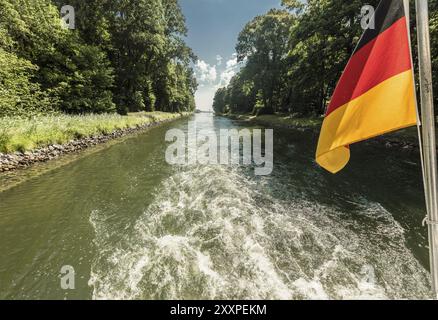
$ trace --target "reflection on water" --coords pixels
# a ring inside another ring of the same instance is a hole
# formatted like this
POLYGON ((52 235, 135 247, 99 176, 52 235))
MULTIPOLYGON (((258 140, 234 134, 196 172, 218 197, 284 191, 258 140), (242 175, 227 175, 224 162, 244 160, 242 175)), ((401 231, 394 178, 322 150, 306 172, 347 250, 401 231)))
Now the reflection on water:
MULTIPOLYGON (((0 298, 191 299, 209 298, 296 299, 421 298, 431 297, 427 268, 426 230, 420 227, 424 212, 419 165, 415 155, 373 146, 360 145, 352 149, 352 165, 339 175, 333 176, 319 169, 313 161, 316 138, 312 133, 276 130, 274 140, 274 172, 270 176, 256 177, 253 169, 215 165, 181 167, 169 166, 165 161, 165 132, 173 126, 187 131, 187 120, 181 120, 146 133, 48 172, 0 194, 0 298), (59 284, 59 271, 63 265, 72 265, 76 271, 76 291, 63 291, 59 284)), ((208 115, 195 115, 198 130, 239 129, 246 124, 208 115)))

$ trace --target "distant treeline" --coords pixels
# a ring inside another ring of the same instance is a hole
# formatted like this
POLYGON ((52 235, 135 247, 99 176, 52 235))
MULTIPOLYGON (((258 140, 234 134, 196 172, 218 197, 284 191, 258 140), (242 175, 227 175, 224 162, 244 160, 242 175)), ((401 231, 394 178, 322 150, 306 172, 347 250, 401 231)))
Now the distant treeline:
POLYGON ((187 31, 183 14, 177 0, 0 0, 0 115, 32 115, 36 113, 58 112, 73 113, 93 113, 118 112, 123 115, 129 111, 166 111, 170 112, 191 111, 195 108, 194 95, 197 85, 191 65, 196 58, 182 39, 187 31), (63 28, 60 18, 60 8, 67 4, 75 8, 75 30, 63 28))
MULTIPOLYGON (((318 116, 324 113, 336 85, 363 32, 361 25, 361 9, 366 3, 376 8, 380 0, 309 0, 305 3, 299 0, 282 0, 283 9, 273 9, 266 14, 255 18, 244 27, 239 36, 236 48, 239 60, 243 65, 242 69, 231 81, 228 87, 219 89, 216 93, 213 106, 216 113, 238 113, 271 114, 277 112, 309 116, 318 116)), ((435 98, 438 98, 438 0, 429 0, 434 82, 435 98)), ((411 18, 413 41, 416 47, 415 28, 415 3, 411 0, 411 18)), ((416 52, 414 47, 414 61, 417 61, 416 52)), ((438 99, 435 100, 438 108, 438 99)))

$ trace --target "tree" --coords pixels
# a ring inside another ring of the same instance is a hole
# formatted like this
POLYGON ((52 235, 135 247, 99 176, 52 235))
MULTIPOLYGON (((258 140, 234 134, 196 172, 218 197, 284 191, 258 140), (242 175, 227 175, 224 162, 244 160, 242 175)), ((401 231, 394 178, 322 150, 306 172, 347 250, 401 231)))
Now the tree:
POLYGON ((227 112, 226 100, 227 90, 226 88, 221 88, 216 91, 213 103, 213 109, 216 114, 223 114, 227 112))
POLYGON ((109 67, 104 54, 99 48, 85 45, 77 32, 64 29, 62 26, 58 9, 49 0, 36 0, 32 1, 20 0, 0 0, 0 25, 10 40, 8 46, 3 49, 15 54, 20 58, 27 60, 33 65, 37 66, 35 75, 33 79, 50 98, 53 108, 61 111, 78 113, 89 112, 110 112, 115 110, 110 90, 113 83, 112 71, 109 67))
MULTIPOLYGON (((240 34, 236 48, 240 62, 246 63, 227 88, 228 104, 232 112, 253 112, 254 114, 278 112, 303 115, 320 115, 324 113, 337 83, 363 32, 361 25, 361 9, 364 4, 362 0, 353 0, 346 3, 342 0, 283 0, 284 10, 272 10, 262 16, 257 17, 246 25, 240 34), (252 108, 247 107, 248 102, 252 103, 252 108)), ((434 23, 434 13, 437 0, 431 2, 432 12, 432 30, 438 24, 434 23)), ((369 0, 369 4, 376 6, 380 0, 369 0)), ((434 45, 438 39, 433 39, 432 47, 435 51, 434 45)), ((434 70, 438 63, 434 61, 434 70)))
POLYGON ((238 55, 238 61, 246 61, 245 71, 241 73, 249 76, 254 83, 255 89, 253 93, 259 93, 259 106, 263 109, 265 113, 272 113, 276 111, 278 104, 278 95, 280 88, 282 75, 281 74, 284 69, 284 58, 288 51, 288 45, 289 31, 294 22, 294 17, 288 11, 273 9, 265 15, 256 17, 254 20, 247 24, 240 34, 236 48, 238 55))
POLYGON ((32 81, 34 76, 38 69, 37 67, 27 60, 17 57, 15 54, 7 52, 0 47, 0 117, 17 115, 24 116, 32 116, 41 113, 46 113, 51 111, 51 102, 48 96, 43 92, 38 84, 32 81))
MULTIPOLYGON (((75 30, 67 30, 61 27, 60 9, 65 3, 60 0, 0 0, 0 47, 3 51, 1 57, 16 58, 11 65, 23 64, 16 70, 19 74, 15 74, 13 69, 4 68, 8 78, 18 77, 23 84, 26 80, 33 89, 28 93, 40 91, 50 100, 50 104, 54 110, 71 113, 106 112, 113 112, 117 109, 121 114, 131 111, 148 111, 159 110, 177 112, 195 109, 194 95, 197 85, 191 65, 196 58, 192 51, 185 43, 183 38, 187 31, 184 16, 177 0, 72 0, 68 2, 76 9, 75 30)), ((29 96, 27 101, 38 101, 29 96)))

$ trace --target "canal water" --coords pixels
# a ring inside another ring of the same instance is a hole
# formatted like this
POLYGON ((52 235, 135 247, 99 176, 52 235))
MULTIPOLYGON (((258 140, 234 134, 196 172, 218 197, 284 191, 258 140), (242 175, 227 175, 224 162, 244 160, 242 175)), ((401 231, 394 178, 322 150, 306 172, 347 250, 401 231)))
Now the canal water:
MULTIPOLYGON (((274 170, 270 176, 255 176, 253 168, 215 165, 171 166, 165 160, 166 143, 164 138, 167 131, 172 128, 188 131, 188 118, 161 126, 63 165, 50 164, 54 167, 0 193, 0 299, 400 299, 431 298, 428 265, 427 232, 420 224, 425 214, 418 154, 367 143, 352 147, 352 161, 346 170, 335 176, 325 172, 314 163, 314 155, 317 136, 312 132, 274 129, 274 170), (61 269, 65 265, 75 269, 75 290, 64 290, 61 286, 61 269)), ((213 130, 249 127, 245 123, 201 113, 192 117, 199 129, 213 130)), ((2 177, 2 184, 10 178, 2 177)))

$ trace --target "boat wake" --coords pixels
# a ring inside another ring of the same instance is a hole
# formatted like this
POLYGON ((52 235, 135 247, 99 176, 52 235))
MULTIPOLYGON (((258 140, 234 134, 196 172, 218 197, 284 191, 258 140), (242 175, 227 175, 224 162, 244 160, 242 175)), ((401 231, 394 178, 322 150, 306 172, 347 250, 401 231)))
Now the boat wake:
POLYGON ((357 205, 357 217, 352 217, 342 211, 298 198, 293 201, 279 200, 264 190, 263 184, 246 177, 241 170, 215 166, 199 166, 178 172, 166 180, 156 192, 152 203, 134 223, 128 226, 117 242, 111 240, 116 230, 101 211, 93 211, 89 219, 96 233, 94 242, 98 256, 93 262, 89 284, 93 288, 93 299, 389 299, 426 298, 431 297, 429 275, 406 246, 403 229, 381 205, 363 200, 357 205))

